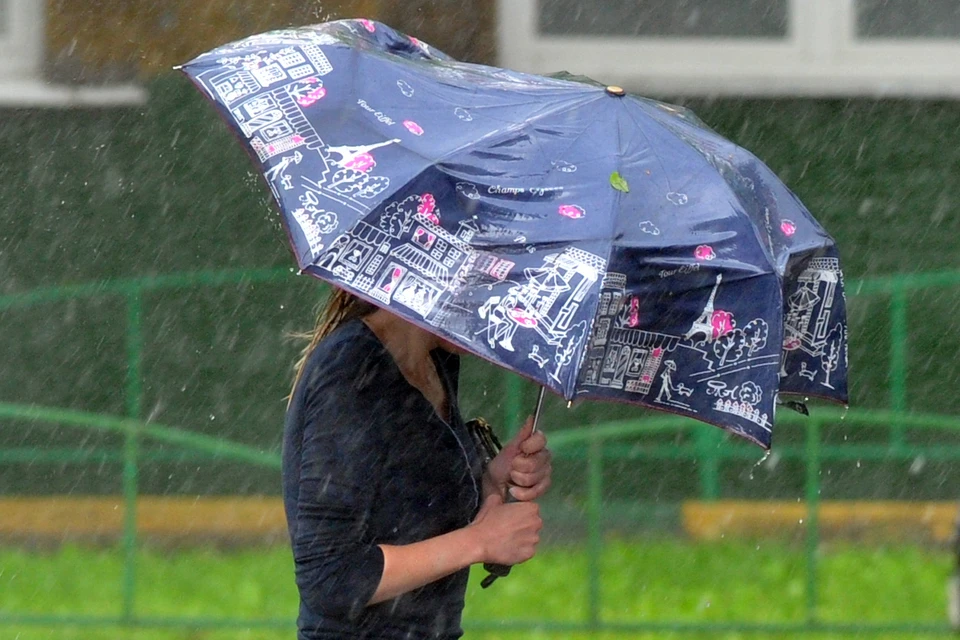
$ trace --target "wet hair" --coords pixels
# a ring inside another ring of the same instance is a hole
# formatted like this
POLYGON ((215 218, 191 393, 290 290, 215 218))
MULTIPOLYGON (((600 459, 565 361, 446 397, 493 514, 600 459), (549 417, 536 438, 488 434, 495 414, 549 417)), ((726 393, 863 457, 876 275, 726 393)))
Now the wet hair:
POLYGON ((303 374, 307 361, 319 342, 344 323, 354 319, 366 317, 379 308, 342 289, 336 288, 331 288, 331 292, 323 302, 318 306, 316 325, 312 332, 293 334, 293 338, 303 340, 307 343, 302 350, 299 358, 294 366, 295 373, 288 402, 292 400, 293 394, 303 374))

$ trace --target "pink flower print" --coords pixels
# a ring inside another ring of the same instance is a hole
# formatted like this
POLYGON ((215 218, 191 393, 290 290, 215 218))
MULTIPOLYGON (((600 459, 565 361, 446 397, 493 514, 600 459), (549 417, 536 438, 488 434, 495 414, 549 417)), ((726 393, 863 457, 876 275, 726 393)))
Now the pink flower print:
POLYGON ((781 223, 780 228, 784 235, 789 237, 795 234, 796 230, 796 224, 789 220, 783 220, 781 223))
POLYGON ((584 217, 585 211, 581 206, 566 204, 568 205, 560 205, 558 211, 560 215, 573 219, 578 219, 584 217))
POLYGON ((420 203, 418 206, 417 212, 423 215, 433 213, 436 208, 436 204, 435 197, 429 193, 425 193, 420 196, 420 203))
POLYGON ((424 131, 417 123, 411 120, 406 120, 402 123, 408 131, 415 135, 419 136, 423 135, 424 131))
POLYGON ((435 224, 440 225, 440 220, 436 210, 436 201, 434 196, 428 192, 420 196, 420 204, 418 205, 417 212, 425 217, 435 224))
POLYGON ((695 250, 694 255, 697 260, 712 260, 716 258, 716 255, 712 248, 708 245, 699 245, 695 250))
POLYGON ((631 328, 635 328, 640 324, 639 315, 639 299, 635 297, 631 298, 628 324, 631 328))
POLYGON ((370 153, 367 152, 358 154, 348 161, 343 165, 345 168, 357 170, 363 172, 367 172, 374 167, 376 163, 373 157, 370 153))
POLYGON ((310 90, 304 95, 297 98, 297 103, 302 107, 306 108, 311 106, 326 95, 326 89, 322 86, 310 90))
POLYGON ((712 334, 712 338, 716 339, 725 335, 733 330, 735 326, 735 322, 732 313, 720 310, 715 310, 711 318, 712 334))
POLYGON ((301 136, 296 134, 291 137, 291 141, 297 144, 304 142, 304 138, 301 136))
POLYGON ((659 347, 657 347, 653 349, 652 354, 655 358, 660 358, 663 354, 663 349, 659 347))
POLYGON ((359 19, 359 21, 364 27, 368 32, 372 33, 376 31, 376 27, 372 21, 368 19, 359 19))
POLYGON ((531 328, 536 327, 538 323, 536 318, 526 310, 519 308, 514 308, 509 313, 512 318, 520 325, 524 327, 531 328))

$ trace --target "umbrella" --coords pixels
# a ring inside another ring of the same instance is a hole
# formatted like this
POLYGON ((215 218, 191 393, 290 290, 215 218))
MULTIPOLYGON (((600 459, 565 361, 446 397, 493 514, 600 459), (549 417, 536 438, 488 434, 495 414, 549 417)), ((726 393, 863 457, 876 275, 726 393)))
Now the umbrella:
POLYGON ((834 242, 787 187, 756 157, 713 132, 689 111, 566 74, 545 77, 457 61, 418 40, 370 20, 346 20, 252 36, 202 54, 182 67, 243 142, 276 198, 299 268, 391 311, 566 398, 622 401, 694 417, 769 448, 778 393, 793 393, 846 402, 847 339, 842 275, 834 242))

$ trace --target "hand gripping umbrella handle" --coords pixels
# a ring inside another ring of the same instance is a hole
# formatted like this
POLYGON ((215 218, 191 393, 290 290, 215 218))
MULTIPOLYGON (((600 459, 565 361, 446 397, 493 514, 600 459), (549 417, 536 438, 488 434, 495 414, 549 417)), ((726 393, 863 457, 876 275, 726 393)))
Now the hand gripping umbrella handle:
MULTIPOLYGON (((489 574, 481 581, 481 587, 485 589, 492 585, 498 578, 508 576, 513 566, 491 563, 484 563, 483 567, 489 574)), ((541 386, 538 396, 533 419, 533 427, 531 434, 537 431, 539 419, 541 414, 545 391, 545 387, 541 386)), ((506 503, 510 503, 519 502, 508 490, 506 497, 506 503)))

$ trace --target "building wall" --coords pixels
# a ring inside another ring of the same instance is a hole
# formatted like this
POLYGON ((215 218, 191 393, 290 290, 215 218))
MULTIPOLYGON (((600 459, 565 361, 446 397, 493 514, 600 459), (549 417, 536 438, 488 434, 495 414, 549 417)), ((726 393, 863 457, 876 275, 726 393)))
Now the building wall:
POLYGON ((267 2, 255 0, 89 0, 82 2, 68 0, 47 0, 47 76, 61 81, 78 82, 115 81, 151 77, 168 71, 174 66, 214 46, 251 34, 277 28, 349 17, 371 17, 412 34, 454 56, 487 63, 494 58, 494 2, 489 0, 466 3, 450 0, 413 0, 401 3, 384 0, 333 0, 329 1, 275 0, 267 2))

